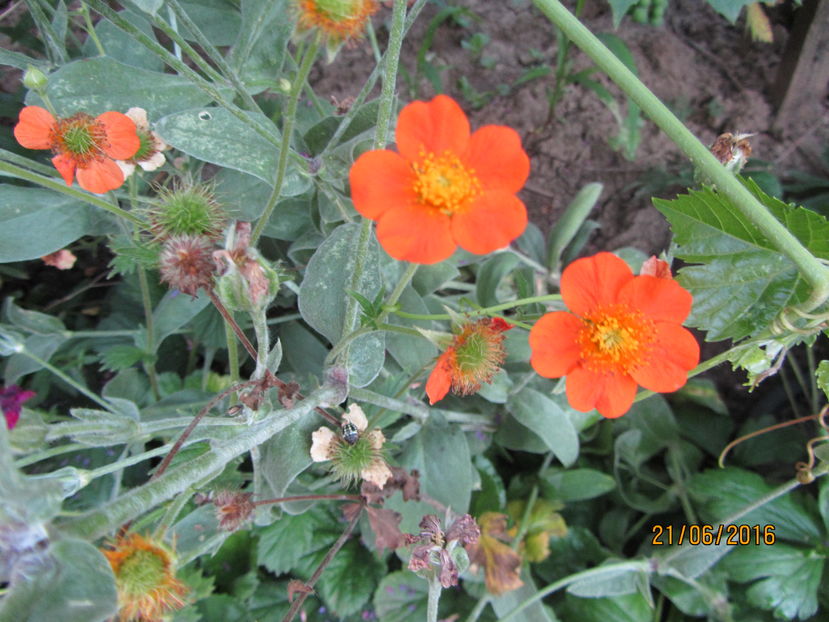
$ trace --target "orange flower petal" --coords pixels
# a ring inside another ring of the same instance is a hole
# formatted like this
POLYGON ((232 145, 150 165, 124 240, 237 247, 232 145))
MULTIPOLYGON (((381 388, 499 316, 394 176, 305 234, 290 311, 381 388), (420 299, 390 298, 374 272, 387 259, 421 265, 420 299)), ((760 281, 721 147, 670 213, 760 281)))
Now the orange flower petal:
POLYGON ((647 365, 631 371, 631 375, 637 383, 647 389, 658 392, 672 392, 686 384, 688 372, 698 364, 700 356, 700 351, 698 343, 690 331, 674 323, 657 323, 657 340, 647 365))
POLYGON ((575 316, 570 313, 559 311, 546 314, 537 321, 530 331, 529 336, 529 342, 532 352, 530 361, 533 368, 539 375, 550 378, 556 378, 568 374, 578 362, 580 358, 580 348, 576 341, 576 337, 581 327, 581 321, 575 316))
POLYGON ((404 107, 400 113, 396 130, 396 141, 398 150, 403 157, 411 161, 419 160, 422 152, 441 154, 448 151, 460 156, 466 152, 469 143, 470 131, 469 121, 460 106, 448 96, 438 95, 429 102, 415 101, 404 107))
POLYGON ((28 149, 50 149, 52 145, 51 132, 56 121, 52 114, 42 107, 36 106, 27 106, 20 111, 18 124, 14 127, 14 135, 19 144, 28 149))
POLYGON ((456 250, 456 244, 451 235, 449 217, 439 212, 432 211, 422 205, 394 207, 385 212, 378 220, 376 235, 380 243, 389 255, 398 260, 424 264, 433 264, 448 258, 456 250))
POLYGON ((110 110, 98 116, 96 120, 104 125, 108 143, 100 146, 106 155, 114 159, 123 160, 133 157, 140 147, 140 140, 137 135, 135 122, 124 114, 110 110))
POLYGON ((124 181, 124 176, 122 171, 113 160, 103 158, 99 160, 94 160, 89 163, 87 167, 77 169, 77 177, 79 185, 86 190, 97 194, 101 194, 120 187, 124 181))
POLYGON ((478 196, 467 211, 453 215, 451 223, 453 236, 456 242, 467 251, 477 254, 486 254, 503 247, 522 234, 527 225, 527 215, 525 205, 515 196, 502 191, 490 191, 478 196))
POLYGON ((451 371, 451 349, 448 349, 440 355, 434 368, 427 381, 425 389, 430 401, 430 406, 434 404, 445 397, 451 387, 452 376, 451 371))
POLYGON ((692 297, 690 293, 672 279, 660 278, 648 275, 635 277, 624 286, 619 293, 618 301, 626 303, 631 307, 639 310, 655 321, 682 323, 690 313, 692 304, 692 297))
POLYGON ((602 416, 609 418, 616 418, 627 412, 632 404, 636 391, 636 383, 630 376, 621 374, 598 374, 590 371, 583 367, 577 367, 567 375, 566 390, 568 401, 574 409, 584 412, 588 412, 594 408, 598 410, 602 416))
POLYGON ((560 289, 564 303, 574 314, 583 315, 600 306, 615 303, 619 292, 624 285, 633 278, 633 273, 623 259, 607 252, 601 252, 593 256, 576 260, 567 266, 562 274, 560 289))
POLYGON ((604 377, 604 389, 599 399, 596 404, 596 408, 601 415, 607 418, 617 418, 625 414, 631 407, 636 394, 637 384, 630 376, 618 374, 611 374, 604 377))
POLYGON ((76 168, 76 162, 70 155, 62 154, 52 158, 52 162, 55 167, 63 178, 67 186, 72 186, 76 168))
POLYGON ((523 186, 529 176, 530 168, 530 160, 521 145, 521 139, 517 132, 511 128, 502 126, 489 125, 476 130, 471 136, 464 163, 474 170, 484 190, 500 190, 513 194, 517 193, 523 186))
POLYGON ((410 164, 397 153, 387 150, 377 150, 364 153, 354 162, 349 174, 352 200, 357 211, 366 218, 376 220, 389 209, 399 206, 411 205, 417 200, 413 191, 414 175, 410 164))

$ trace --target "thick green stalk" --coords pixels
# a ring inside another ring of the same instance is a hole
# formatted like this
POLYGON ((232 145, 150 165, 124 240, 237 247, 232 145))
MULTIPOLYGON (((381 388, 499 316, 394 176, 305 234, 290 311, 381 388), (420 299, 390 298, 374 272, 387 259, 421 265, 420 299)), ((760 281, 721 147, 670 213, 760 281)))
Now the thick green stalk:
POLYGON ((153 361, 147 361, 143 363, 144 368, 149 380, 152 393, 155 400, 160 399, 160 394, 158 380, 155 365, 155 343, 153 311, 146 270, 145 267, 138 265, 138 274, 146 325, 146 349, 153 357, 153 361))
MULTIPOLYGON (((554 302, 561 300, 561 294, 547 294, 543 295, 519 299, 483 308, 470 310, 462 313, 471 316, 486 315, 500 311, 507 310, 528 304, 554 302)), ((452 320, 453 316, 446 314, 418 314, 406 312, 399 310, 391 311, 397 316, 409 319, 422 320, 452 320)))
POLYGON ((85 2, 81 2, 79 9, 83 17, 87 33, 92 40, 100 56, 105 56, 106 52, 98 36, 91 19, 88 7, 87 7, 85 2))
POLYGON ((7 162, 0 161, 0 172, 5 172, 17 177, 34 183, 49 189, 62 193, 110 212, 133 223, 142 228, 146 227, 146 223, 136 216, 124 210, 114 206, 104 199, 89 193, 77 190, 56 179, 43 176, 7 162))
POLYGON ((731 200, 740 213, 759 229, 764 236, 782 253, 791 259, 812 288, 811 296, 800 308, 807 312, 819 306, 829 298, 829 270, 803 246, 791 232, 771 215, 767 209, 745 188, 733 174, 726 170, 710 152, 660 100, 595 36, 557 0, 533 0, 535 5, 576 45, 588 56, 621 88, 688 157, 697 168, 716 185, 719 190, 731 200))
POLYGON ((140 487, 131 490, 116 500, 74 517, 69 517, 60 522, 59 527, 66 532, 87 539, 96 539, 109 534, 118 526, 135 518, 179 494, 192 485, 220 472, 228 462, 270 439, 275 434, 289 427, 319 406, 341 401, 344 397, 340 387, 325 385, 290 409, 274 411, 268 414, 264 419, 245 429, 226 441, 213 443, 209 451, 167 472, 163 476, 140 487))
POLYGON ((427 622, 437 622, 438 618, 438 608, 442 587, 436 571, 433 570, 433 574, 428 579, 427 619, 427 622))
POLYGON ((315 38, 306 50, 297 73, 292 84, 287 109, 283 119, 282 138, 274 186, 265 208, 254 229, 251 236, 251 246, 255 245, 261 235, 271 216, 281 194, 287 168, 288 158, 290 153, 298 102, 302 90, 318 53, 320 42, 315 38))

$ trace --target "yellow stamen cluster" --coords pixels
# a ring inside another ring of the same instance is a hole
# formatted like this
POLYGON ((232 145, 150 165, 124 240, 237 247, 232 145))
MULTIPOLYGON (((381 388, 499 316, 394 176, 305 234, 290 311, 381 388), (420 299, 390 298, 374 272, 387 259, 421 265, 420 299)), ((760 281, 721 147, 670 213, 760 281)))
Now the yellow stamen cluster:
POLYGON ((628 373, 638 367, 647 359, 656 335, 656 327, 653 321, 640 312, 621 303, 598 308, 582 317, 582 327, 577 337, 577 342, 581 349, 581 355, 590 370, 601 373, 628 373))
POLYGON ((422 153, 418 163, 413 165, 415 174, 414 190, 423 204, 448 215, 463 212, 468 206, 472 199, 481 193, 481 186, 474 170, 466 167, 455 154, 445 150, 444 154, 422 153))

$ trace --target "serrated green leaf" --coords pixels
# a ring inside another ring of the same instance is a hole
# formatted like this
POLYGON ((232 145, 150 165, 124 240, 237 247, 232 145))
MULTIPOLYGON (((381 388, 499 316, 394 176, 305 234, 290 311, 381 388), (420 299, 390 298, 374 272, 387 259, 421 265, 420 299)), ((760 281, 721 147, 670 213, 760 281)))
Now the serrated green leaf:
POLYGON ((415 436, 408 440, 403 452, 398 458, 400 465, 408 470, 415 469, 419 470, 421 491, 460 514, 465 513, 468 509, 471 493, 472 483, 469 446, 465 435, 460 429, 431 417, 415 436))
MULTIPOLYGON (((773 486, 766 484, 761 476, 735 467, 728 467, 723 469, 709 470, 697 474, 690 480, 689 491, 700 507, 702 515, 706 523, 714 524, 754 503, 773 490, 773 486)), ((821 540, 822 532, 813 508, 806 506, 807 500, 795 493, 788 494, 758 508, 740 518, 738 522, 753 525, 774 525, 776 539, 815 544, 821 540)))
MULTIPOLYGON (((152 71, 123 64, 109 57, 98 57, 74 61, 66 64, 49 76, 47 94, 59 113, 66 116, 82 111, 95 116, 110 110, 124 112, 135 105, 145 109, 151 122, 162 116, 183 109, 204 105, 210 101, 210 97, 188 80, 175 75, 152 71)), ((32 91, 27 94, 26 104, 42 104, 38 96, 32 91)))
POLYGON ((102 369, 113 371, 119 371, 130 367, 141 361, 145 354, 143 350, 134 346, 124 344, 116 345, 106 350, 101 357, 102 365, 102 369))
POLYGON ((777 543, 772 546, 740 546, 723 562, 732 580, 746 582, 762 579, 752 585, 747 592, 749 602, 760 608, 774 610, 776 616, 785 619, 805 619, 816 613, 818 605, 817 593, 824 568, 825 558, 808 549, 803 549, 782 543, 777 543))
POLYGON ((380 622, 409 622, 413 620, 421 620, 426 618, 428 591, 427 582, 408 571, 396 571, 383 578, 375 593, 373 602, 375 610, 380 622))
POLYGON ((358 612, 371 598, 378 584, 386 573, 386 564, 377 558, 356 540, 350 540, 334 557, 322 576, 319 585, 319 594, 333 611, 342 618, 358 612))
POLYGON ((507 407, 516 419, 540 437, 548 447, 565 466, 573 464, 578 456, 579 450, 579 439, 574 427, 567 413, 560 408, 556 402, 539 392, 532 389, 525 389, 508 399, 507 407))
POLYGON ((277 575, 288 573, 307 554, 322 547, 327 543, 337 538, 336 534, 313 547, 316 538, 315 534, 319 533, 330 527, 328 514, 320 509, 314 508, 299 516, 284 515, 276 522, 260 531, 257 553, 258 563, 264 566, 277 575))

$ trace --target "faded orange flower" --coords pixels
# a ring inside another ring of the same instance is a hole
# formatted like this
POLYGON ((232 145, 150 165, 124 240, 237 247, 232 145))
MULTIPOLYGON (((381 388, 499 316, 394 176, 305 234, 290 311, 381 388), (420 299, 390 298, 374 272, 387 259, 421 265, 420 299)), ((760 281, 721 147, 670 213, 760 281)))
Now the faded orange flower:
POLYGON ((297 12, 297 28, 299 32, 316 30, 327 39, 329 48, 335 47, 341 43, 360 36, 365 28, 367 20, 379 9, 376 0, 294 0, 297 12))
POLYGON ((164 614, 183 607, 186 603, 183 598, 189 590, 175 575, 175 566, 173 554, 162 544, 134 533, 119 537, 111 548, 101 550, 109 562, 115 575, 119 609, 119 621, 124 622, 146 622, 160 620, 164 614))
POLYGON ((699 363, 699 346, 691 333, 681 325, 691 311, 692 295, 674 280, 646 274, 635 276, 624 261, 611 253, 603 252, 591 257, 576 260, 564 270, 561 280, 561 295, 570 312, 559 311, 546 314, 533 326, 529 336, 532 367, 542 376, 552 378, 567 376, 566 391, 570 405, 577 410, 586 412, 595 408, 605 417, 614 418, 623 415, 632 405, 638 384, 655 392, 673 392, 685 384, 688 372, 699 363))
POLYGON ((18 123, 14 129, 15 138, 24 147, 31 149, 51 149, 56 155, 51 160, 69 187, 76 175, 79 184, 83 189, 100 194, 120 187, 124 181, 124 174, 114 160, 125 160, 132 157, 141 147, 135 123, 123 113, 113 111, 105 112, 97 117, 81 112, 67 118, 56 118, 48 111, 38 106, 27 106, 21 110, 18 123))
POLYGON ((504 360, 505 354, 503 346, 504 332, 513 327, 501 318, 487 318, 463 325, 446 350, 439 356, 435 366, 426 383, 426 391, 431 405, 444 398, 450 389, 455 393, 462 396, 473 394, 479 390, 482 383, 490 382, 504 360))

